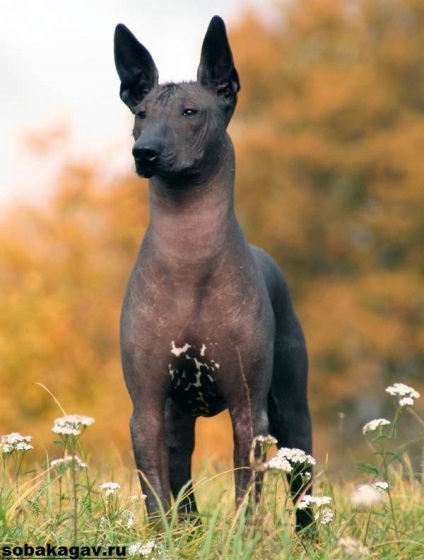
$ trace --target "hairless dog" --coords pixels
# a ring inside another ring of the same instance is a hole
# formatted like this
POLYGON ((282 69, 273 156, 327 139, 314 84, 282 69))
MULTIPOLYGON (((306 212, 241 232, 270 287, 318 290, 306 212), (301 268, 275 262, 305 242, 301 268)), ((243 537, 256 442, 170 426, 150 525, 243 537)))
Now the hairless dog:
MULTIPOLYGON (((180 503, 180 515, 197 515, 197 508, 191 485, 191 458, 194 447, 194 429, 197 416, 214 416, 228 407, 233 427, 236 500, 240 505, 252 479, 249 457, 253 440, 256 436, 269 434, 275 437, 279 447, 297 448, 311 454, 311 423, 307 400, 307 355, 303 332, 293 309, 286 281, 275 261, 265 252, 247 242, 234 213, 234 150, 226 129, 235 109, 240 84, 222 19, 216 16, 211 21, 204 39, 196 82, 159 84, 157 68, 149 52, 124 25, 118 24, 115 33, 115 63, 121 83, 120 96, 135 116, 133 154, 138 175, 149 178, 150 221, 128 284, 121 315, 121 352, 125 379, 133 404, 130 426, 135 458, 150 516, 158 514, 158 499, 165 511, 182 488, 190 489, 180 503)), ((291 491, 295 504, 310 487, 301 476, 292 479, 291 491)), ((296 515, 297 528, 302 529, 312 522, 310 509, 298 509, 296 515)))

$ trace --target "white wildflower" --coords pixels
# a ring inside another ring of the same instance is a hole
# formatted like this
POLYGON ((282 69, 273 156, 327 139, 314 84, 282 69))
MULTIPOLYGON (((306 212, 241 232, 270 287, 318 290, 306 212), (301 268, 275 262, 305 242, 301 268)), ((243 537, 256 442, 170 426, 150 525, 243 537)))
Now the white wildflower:
POLYGON ((352 493, 351 498, 352 505, 356 507, 361 506, 367 507, 371 507, 376 504, 382 501, 382 495, 374 486, 366 484, 367 485, 362 485, 356 488, 354 492, 352 493))
POLYGON ((135 515, 130 512, 130 516, 129 514, 126 524, 127 528, 130 528, 134 526, 136 520, 135 515))
POLYGON ((395 397, 398 397, 398 404, 403 407, 406 406, 413 406, 415 400, 420 397, 420 393, 414 389, 402 383, 394 383, 394 384, 386 388, 386 392, 395 397))
POLYGON ((130 496, 129 499, 131 503, 135 503, 141 500, 145 500, 147 496, 146 495, 141 493, 140 495, 135 494, 130 496))
POLYGON ((312 506, 316 506, 318 509, 314 517, 316 521, 320 522, 321 524, 326 525, 331 522, 334 517, 334 513, 331 509, 327 507, 331 502, 332 498, 328 496, 317 497, 306 494, 302 498, 302 499, 296 507, 301 510, 312 507, 312 506))
POLYGON ((369 552, 368 548, 363 545, 360 541, 354 538, 350 537, 343 537, 339 539, 338 544, 344 554, 353 559, 361 560, 365 558, 369 557, 369 552))
POLYGON ((319 508, 331 504, 332 498, 328 496, 316 497, 318 496, 313 496, 306 494, 302 498, 298 505, 298 509, 304 509, 313 505, 319 508))
POLYGON ((292 463, 297 463, 310 465, 312 466, 316 464, 315 459, 310 455, 306 454, 303 450, 295 448, 280 448, 277 453, 292 463))
POLYGON ((69 457, 52 460, 50 463, 50 467, 59 467, 64 465, 70 462, 71 459, 72 461, 72 456, 69 456, 69 457))
POLYGON ((378 481, 372 484, 372 485, 375 489, 381 493, 383 493, 388 490, 389 486, 387 482, 383 481, 378 481))
POLYGON ((78 436, 81 434, 81 430, 77 428, 73 428, 66 426, 59 425, 55 425, 52 430, 55 433, 60 435, 73 436, 78 436))
POLYGON ((129 528, 133 527, 135 524, 136 520, 135 515, 129 510, 125 509, 121 511, 121 520, 126 527, 129 528))
POLYGON ((364 434, 375 431, 380 427, 392 424, 389 420, 383 418, 379 418, 371 421, 365 424, 362 429, 363 434, 364 434))
POLYGON ((267 452, 273 445, 277 444, 277 440, 273 436, 269 435, 257 435, 253 440, 251 445, 250 456, 251 467, 256 471, 260 471, 263 472, 267 467, 265 460, 267 452))
POLYGON ((56 459, 51 461, 50 463, 50 467, 58 468, 62 467, 66 467, 72 464, 73 463, 78 467, 81 469, 87 468, 87 464, 82 461, 81 460, 77 455, 68 455, 68 456, 60 459, 56 459))
POLYGON ((263 444, 266 446, 276 445, 278 443, 276 438, 270 435, 260 435, 255 438, 256 443, 257 442, 263 444))
POLYGON ((79 436, 85 428, 93 424, 94 423, 94 419, 90 417, 76 414, 66 415, 62 417, 55 419, 54 424, 52 431, 57 434, 63 435, 74 436, 79 436))
POLYGON ((291 473, 293 469, 290 463, 284 458, 278 454, 265 463, 265 469, 269 470, 273 470, 280 471, 287 473, 291 473))
POLYGON ((33 447, 32 445, 25 442, 21 442, 16 444, 15 449, 17 451, 25 451, 33 449, 33 447))
POLYGON ((121 488, 120 484, 119 483, 111 482, 107 482, 102 484, 98 487, 103 491, 104 491, 107 497, 114 494, 115 492, 121 488))
POLYGON ((0 449, 3 455, 7 455, 12 453, 16 451, 23 452, 33 449, 33 447, 30 443, 32 439, 32 436, 24 436, 16 432, 7 435, 1 436, 0 441, 0 449))
POLYGON ((330 523, 334 518, 334 511, 328 508, 323 508, 318 510, 314 517, 316 521, 323 525, 326 525, 330 523))
POLYGON ((130 556, 138 554, 148 557, 156 546, 155 541, 152 539, 144 543, 140 542, 136 543, 133 544, 128 547, 128 552, 130 556))
POLYGON ((278 450, 277 455, 265 464, 266 469, 270 469, 281 470, 288 473, 292 471, 294 464, 309 465, 315 465, 316 463, 315 459, 310 455, 306 454, 303 450, 295 448, 287 448, 283 447, 278 450))

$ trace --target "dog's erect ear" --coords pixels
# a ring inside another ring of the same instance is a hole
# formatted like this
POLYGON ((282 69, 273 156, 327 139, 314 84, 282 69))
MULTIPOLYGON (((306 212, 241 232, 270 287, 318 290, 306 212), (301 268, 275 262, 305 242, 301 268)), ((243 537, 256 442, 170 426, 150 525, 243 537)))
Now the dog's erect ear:
POLYGON ((116 68, 121 81, 120 96, 123 102, 134 112, 136 107, 150 90, 158 83, 158 72, 155 64, 149 52, 135 37, 124 24, 118 24, 115 30, 114 43, 114 55, 116 68))
POLYGON ((218 16, 214 16, 210 23, 204 39, 201 54, 201 58, 197 73, 198 82, 222 98, 227 106, 230 113, 229 118, 235 107, 237 99, 237 93, 240 89, 238 74, 234 66, 232 54, 228 40, 225 25, 222 19, 218 16))

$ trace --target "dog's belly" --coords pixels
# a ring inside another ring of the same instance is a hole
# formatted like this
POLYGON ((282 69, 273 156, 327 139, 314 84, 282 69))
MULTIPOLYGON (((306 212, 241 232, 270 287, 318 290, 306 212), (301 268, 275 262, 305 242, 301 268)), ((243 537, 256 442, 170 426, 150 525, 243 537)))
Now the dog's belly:
POLYGON ((193 416, 213 416, 226 408, 226 402, 219 390, 216 379, 221 365, 211 357, 211 344, 191 344, 187 342, 179 346, 172 340, 170 348, 170 361, 168 366, 171 379, 171 397, 174 403, 180 411, 193 416))

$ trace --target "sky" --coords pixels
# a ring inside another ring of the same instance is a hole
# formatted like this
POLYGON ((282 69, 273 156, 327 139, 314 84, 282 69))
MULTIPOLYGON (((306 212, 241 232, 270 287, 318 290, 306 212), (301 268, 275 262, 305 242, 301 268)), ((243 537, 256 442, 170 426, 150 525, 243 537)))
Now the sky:
POLYGON ((82 155, 102 160, 106 173, 132 167, 131 152, 131 114, 118 97, 119 83, 113 60, 113 33, 117 23, 124 22, 151 53, 157 65, 161 82, 195 79, 202 41, 211 17, 216 14, 221 15, 228 26, 236 22, 248 7, 264 12, 265 0, 72 0, 0 0, 1 13, 0 24, 0 209, 4 210, 22 201, 41 202, 47 198, 53 187, 54 173, 60 159, 82 155), (33 150, 38 136, 44 129, 60 137, 65 130, 71 140, 54 152, 34 155, 33 150))

